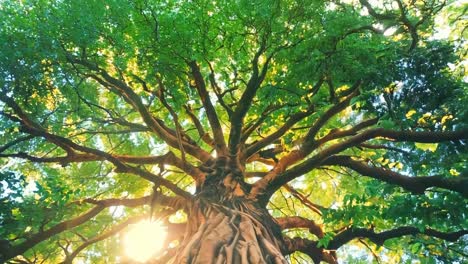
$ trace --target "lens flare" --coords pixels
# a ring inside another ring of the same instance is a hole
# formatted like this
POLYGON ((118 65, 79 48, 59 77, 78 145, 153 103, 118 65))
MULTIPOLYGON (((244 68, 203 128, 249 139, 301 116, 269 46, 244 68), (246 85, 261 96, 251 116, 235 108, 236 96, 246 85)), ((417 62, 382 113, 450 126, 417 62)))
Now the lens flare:
POLYGON ((145 220, 131 226, 124 236, 124 241, 125 254, 130 258, 136 261, 141 262, 145 262, 155 255, 157 253, 162 250, 167 234, 167 229, 160 222, 156 221, 152 222, 145 220))

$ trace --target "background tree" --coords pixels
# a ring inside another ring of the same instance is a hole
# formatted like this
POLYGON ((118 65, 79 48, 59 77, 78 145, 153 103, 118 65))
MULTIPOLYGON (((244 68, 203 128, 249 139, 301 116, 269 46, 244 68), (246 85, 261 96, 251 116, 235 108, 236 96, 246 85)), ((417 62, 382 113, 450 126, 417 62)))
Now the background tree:
POLYGON ((128 224, 150 217, 164 221, 170 232, 165 249, 151 261, 157 263, 279 263, 336 262, 340 259, 356 262, 407 262, 416 258, 427 259, 429 263, 467 261, 468 225, 466 219, 468 190, 466 141, 468 134, 466 123, 467 86, 464 77, 466 50, 463 21, 464 7, 453 1, 242 1, 38 1, 2 1, 0 7, 0 239, 0 258, 11 263, 70 263, 76 259, 91 263, 109 263, 121 261, 120 235, 128 224), (453 26, 451 35, 437 30, 447 27, 449 20, 453 26))

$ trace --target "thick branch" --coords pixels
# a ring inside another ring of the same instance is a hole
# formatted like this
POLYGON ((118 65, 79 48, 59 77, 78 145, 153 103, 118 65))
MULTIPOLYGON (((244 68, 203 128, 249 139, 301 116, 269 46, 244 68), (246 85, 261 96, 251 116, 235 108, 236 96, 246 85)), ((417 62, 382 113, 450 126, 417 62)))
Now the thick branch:
POLYGON ((290 216, 292 217, 287 217, 277 218, 275 219, 279 225, 281 229, 302 228, 308 228, 309 232, 313 234, 319 238, 323 238, 323 233, 321 225, 318 224, 311 220, 298 216, 290 216))
POLYGON ((371 16, 375 17, 376 19, 383 20, 389 20, 396 19, 396 15, 394 14, 381 14, 377 12, 367 0, 360 0, 359 2, 364 6, 365 6, 371 16))
POLYGON ((309 256, 313 261, 313 262, 318 264, 322 261, 332 264, 338 264, 335 253, 333 252, 328 252, 328 251, 318 247, 316 241, 312 241, 307 239, 299 238, 300 237, 291 238, 285 237, 284 240, 287 247, 287 255, 297 251, 301 252, 309 256))
POLYGON ((244 118, 251 106, 253 98, 254 98, 257 91, 264 79, 268 68, 268 65, 272 57, 273 56, 269 56, 263 66, 261 72, 259 72, 259 66, 258 64, 260 56, 264 53, 266 49, 266 44, 263 40, 259 49, 256 53, 252 61, 252 66, 253 72, 248 82, 245 90, 240 99, 234 112, 231 117, 231 127, 229 137, 229 154, 232 156, 236 156, 239 151, 239 146, 244 122, 244 118))
POLYGON ((316 155, 302 163, 296 166, 284 174, 288 177, 296 176, 307 172, 316 167, 322 161, 327 158, 348 148, 356 146, 365 141, 376 138, 384 138, 388 140, 413 142, 428 143, 434 143, 446 141, 452 141, 468 139, 468 129, 464 129, 459 131, 445 132, 429 132, 403 131, 389 130, 381 128, 375 128, 373 129, 369 129, 344 141, 331 146, 325 149, 316 155))
POLYGON ((206 86, 205 82, 201 73, 199 67, 195 61, 189 62, 189 64, 192 71, 193 76, 195 81, 197 91, 199 95, 205 109, 207 116, 209 122, 213 132, 213 135, 218 153, 222 155, 222 154, 227 152, 226 144, 224 138, 223 131, 214 107, 211 102, 206 86))
POLYGON ((428 176, 412 177, 401 174, 388 169, 370 166, 363 162, 356 160, 349 156, 332 156, 324 161, 322 165, 335 165, 347 167, 365 176, 367 176, 389 183, 399 185, 405 189, 418 194, 423 193, 428 188, 433 187, 437 187, 446 189, 461 193, 463 196, 468 197, 468 189, 465 187, 468 186, 468 178, 463 177, 449 178, 438 176, 428 176))
MULTIPOLYGON (((361 82, 357 81, 351 88, 353 92, 342 100, 342 101, 336 104, 326 111, 324 115, 316 121, 305 137, 303 138, 303 142, 300 148, 292 151, 279 160, 273 170, 272 170, 262 179, 255 183, 250 195, 253 199, 258 195, 265 195, 264 191, 270 183, 276 180, 279 176, 282 173, 290 166, 296 163, 304 158, 313 150, 316 145, 316 141, 314 139, 316 134, 329 119, 341 111, 348 105, 350 101, 358 92, 358 88, 361 82)), ((275 190, 279 188, 283 184, 288 181, 284 181, 281 185, 275 185, 275 190)), ((262 201, 266 202, 267 198, 262 201)), ((271 192, 268 197, 272 194, 271 192)))
POLYGON ((79 204, 84 203, 92 204, 97 205, 101 205, 106 207, 117 206, 123 206, 132 208, 137 207, 144 205, 149 205, 155 201, 160 205, 168 207, 175 209, 182 209, 186 205, 186 201, 179 197, 167 196, 157 192, 157 197, 150 195, 138 198, 129 199, 125 199, 111 198, 98 200, 98 199, 89 198, 82 200, 78 201, 79 204), (155 198, 156 200, 151 200, 155 198))
POLYGON ((445 240, 453 242, 457 241, 461 237, 468 234, 468 230, 462 230, 454 232, 442 232, 432 229, 428 228, 421 230, 415 227, 409 226, 404 226, 389 230, 378 233, 371 229, 361 228, 349 228, 336 235, 328 244, 327 249, 337 249, 343 245, 356 238, 369 238, 373 242, 378 245, 382 245, 385 241, 389 239, 396 238, 409 235, 416 235, 421 234, 445 240))
POLYGON ((208 133, 204 130, 203 126, 200 121, 195 115, 192 110, 189 106, 184 106, 184 107, 186 110, 186 112, 192 121, 192 122, 195 126, 201 139, 210 146, 213 147, 215 147, 215 142, 212 138, 209 133, 208 133))
MULTIPOLYGON (((155 200, 150 196, 146 196, 144 197, 129 199, 121 199, 113 198, 100 200, 94 199, 85 199, 75 203, 79 204, 83 203, 94 204, 95 206, 87 212, 79 216, 69 220, 64 221, 54 226, 49 229, 35 234, 31 236, 25 241, 17 245, 13 246, 9 249, 7 254, 2 257, 9 259, 22 254, 39 243, 65 231, 70 230, 90 220, 106 208, 113 206, 138 207, 149 204, 155 200)), ((185 201, 178 197, 171 197, 160 194, 158 194, 157 200, 158 204, 176 209, 181 209, 185 205, 185 201)), ((98 240, 104 239, 104 237, 98 240)))
POLYGON ((315 149, 332 140, 355 135, 361 130, 377 124, 378 120, 378 118, 374 118, 366 120, 365 120, 360 123, 349 129, 344 130, 340 129, 335 129, 331 130, 328 134, 321 138, 317 140, 313 143, 312 149, 315 149))
MULTIPOLYGON (((100 82, 103 86, 108 88, 110 87, 113 92, 120 96, 123 96, 140 114, 143 120, 154 133, 172 147, 179 149, 180 148, 179 141, 175 132, 166 129, 161 124, 162 121, 155 119, 143 103, 139 95, 137 95, 131 87, 127 86, 127 84, 111 76, 106 71, 87 61, 80 60, 69 56, 68 58, 70 62, 79 64, 87 68, 92 71, 98 72, 108 84, 102 82, 102 79, 100 82)), ((182 143, 184 150, 191 155, 204 162, 211 159, 211 155, 200 148, 184 140, 182 143)), ((96 79, 96 76, 92 75, 90 77, 96 79)), ((97 81, 99 81, 98 77, 97 81)))
POLYGON ((137 167, 133 167, 126 164, 113 155, 100 150, 82 146, 73 142, 73 141, 67 138, 52 134, 48 132, 39 125, 29 119, 29 118, 15 102, 10 98, 0 93, 0 100, 4 101, 9 106, 14 109, 15 112, 20 118, 15 117, 5 113, 2 113, 13 121, 18 122, 22 124, 22 130, 30 135, 42 137, 51 142, 65 149, 68 154, 72 156, 76 154, 74 150, 98 156, 110 162, 116 166, 116 172, 128 172, 137 175, 154 183, 165 186, 176 194, 187 199, 191 199, 191 195, 180 188, 169 180, 163 178, 137 167))
MULTIPOLYGON (((262 201, 266 201, 273 193, 283 185, 291 180, 320 166, 323 161, 331 156, 351 147, 356 146, 365 141, 376 138, 384 138, 388 140, 417 142, 426 143, 434 143, 446 141, 452 141, 468 139, 468 129, 463 129, 458 131, 444 132, 431 132, 401 131, 389 130, 380 128, 369 129, 325 149, 303 162, 288 170, 280 174, 270 173, 262 179, 256 182, 251 192, 251 196, 263 196, 262 201)), ((291 157, 297 159, 304 157, 302 153, 296 153, 296 157, 291 157)), ((274 167, 276 170, 282 169, 274 167)))
POLYGON ((259 141, 253 144, 246 149, 245 154, 246 157, 249 157, 262 149, 281 137, 282 136, 292 127, 298 122, 313 113, 313 108, 309 108, 306 112, 300 112, 293 115, 277 130, 271 134, 259 141))
POLYGON ((98 205, 93 208, 87 212, 75 218, 60 223, 42 232, 37 233, 31 236, 25 241, 17 245, 11 247, 4 255, 5 260, 9 259, 22 254, 29 249, 33 247, 39 243, 51 237, 67 230, 71 229, 84 223, 99 214, 102 210, 106 208, 104 205, 98 205))
MULTIPOLYGON (((108 154, 123 162, 142 165, 146 164, 171 165, 176 167, 182 170, 196 180, 203 177, 203 172, 197 168, 188 163, 185 163, 172 152, 169 152, 161 156, 133 156, 112 154, 108 154)), ((103 156, 101 156, 90 153, 74 153, 70 155, 57 157, 40 157, 32 156, 26 153, 20 152, 21 153, 0 154, 0 157, 11 157, 20 158, 39 163, 58 163, 64 166, 68 165, 70 163, 81 162, 102 161, 107 159, 103 156)))
POLYGON ((313 125, 309 130, 305 137, 305 141, 301 148, 307 153, 310 149, 316 135, 319 131, 331 118, 345 109, 349 104, 352 98, 359 93, 359 87, 362 81, 358 81, 349 89, 353 92, 345 98, 345 99, 338 103, 334 105, 329 109, 322 115, 320 117, 313 125))

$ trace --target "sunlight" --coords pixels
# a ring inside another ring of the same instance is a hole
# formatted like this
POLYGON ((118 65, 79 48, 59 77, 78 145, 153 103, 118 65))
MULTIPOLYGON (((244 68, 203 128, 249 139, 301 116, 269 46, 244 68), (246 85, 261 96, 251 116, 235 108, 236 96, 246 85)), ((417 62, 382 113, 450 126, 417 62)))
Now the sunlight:
POLYGON ((132 225, 124 236, 124 240, 125 254, 132 259, 139 262, 144 262, 150 259, 155 254, 161 250, 165 241, 167 233, 166 227, 164 227, 159 221, 151 222, 146 220, 133 225, 132 225))

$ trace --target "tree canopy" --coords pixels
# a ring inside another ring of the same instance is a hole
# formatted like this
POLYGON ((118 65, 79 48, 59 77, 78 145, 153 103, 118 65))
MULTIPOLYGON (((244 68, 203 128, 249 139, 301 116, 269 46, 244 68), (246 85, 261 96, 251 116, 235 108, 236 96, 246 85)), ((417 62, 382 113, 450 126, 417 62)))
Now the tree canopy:
POLYGON ((466 8, 460 1, 442 0, 339 0, 325 1, 253 0, 179 1, 175 0, 88 1, 0 0, 0 263, 108 263, 127 262, 121 241, 129 225, 148 218, 162 221, 170 233, 162 250, 151 259, 150 263, 251 263, 370 262, 409 263, 416 258, 428 263, 462 263, 468 261, 468 220, 467 116, 466 53, 466 8))

